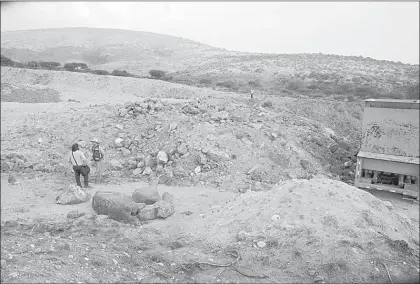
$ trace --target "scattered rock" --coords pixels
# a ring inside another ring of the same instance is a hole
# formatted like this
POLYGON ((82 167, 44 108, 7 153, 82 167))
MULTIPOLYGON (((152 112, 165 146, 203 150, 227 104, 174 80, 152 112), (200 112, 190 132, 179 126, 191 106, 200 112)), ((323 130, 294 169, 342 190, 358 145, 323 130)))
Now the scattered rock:
POLYGON ((153 174, 153 170, 149 167, 146 167, 143 172, 142 174, 145 175, 149 175, 153 174))
POLYGON ((17 184, 18 183, 14 174, 10 173, 8 178, 8 182, 13 185, 17 184))
POLYGON ((177 151, 178 153, 182 155, 184 155, 188 153, 188 148, 186 144, 184 143, 182 143, 178 146, 177 151))
POLYGON ((125 157, 127 157, 131 155, 131 151, 126 148, 122 148, 121 152, 122 150, 122 155, 125 157))
POLYGON ((156 168, 156 173, 160 173, 159 174, 163 172, 164 170, 164 168, 162 164, 158 164, 156 168))
POLYGON ((236 240, 239 242, 243 242, 247 240, 247 239, 250 235, 250 234, 244 231, 239 231, 241 232, 238 232, 236 236, 236 240))
POLYGON ((310 165, 311 165, 309 161, 307 160, 302 160, 301 159, 300 164, 304 170, 310 170, 310 165))
POLYGON ((123 169, 123 165, 118 160, 114 159, 113 159, 109 161, 110 169, 113 170, 119 170, 123 169))
POLYGON ((124 129, 123 125, 119 124, 116 124, 115 127, 120 130, 123 130, 124 129))
POLYGON ((174 214, 175 210, 174 206, 172 203, 164 201, 165 200, 160 200, 153 205, 156 209, 157 207, 157 217, 165 219, 174 214))
POLYGON ((69 212, 68 211, 67 218, 70 219, 76 219, 81 217, 85 215, 87 213, 83 212, 79 212, 78 210, 73 210, 69 212))
POLYGON ((267 244, 263 241, 259 241, 258 240, 257 245, 259 248, 264 248, 266 245, 267 244))
POLYGON ((168 157, 166 153, 164 152, 166 151, 159 151, 157 155, 157 163, 159 164, 163 164, 163 165, 167 163, 168 161, 168 157))
POLYGON ((334 144, 330 146, 329 149, 331 153, 335 153, 339 148, 339 145, 335 144, 334 144))
POLYGON ((280 216, 278 215, 273 215, 271 218, 272 221, 275 221, 280 220, 280 216))
POLYGON ((150 186, 148 187, 137 188, 133 193, 132 196, 132 200, 137 203, 143 203, 147 205, 151 205, 155 203, 161 199, 161 198, 155 187, 150 186))
POLYGON ((316 274, 316 270, 314 269, 310 269, 309 268, 308 273, 310 276, 314 276, 316 274))
POLYGON ((143 170, 142 168, 136 168, 133 172, 134 177, 135 176, 138 176, 142 174, 143 170))
POLYGON ((117 221, 121 221, 129 223, 137 223, 138 219, 135 217, 140 211, 147 206, 144 204, 139 204, 134 202, 130 196, 118 192, 112 191, 99 191, 92 197, 92 207, 95 212, 99 215, 106 215, 110 218, 117 221))
POLYGON ((201 172, 201 168, 202 167, 198 166, 194 169, 195 174, 197 174, 201 172))
POLYGON ((122 144, 124 140, 120 138, 116 138, 114 142, 115 146, 118 147, 123 147, 123 144, 122 144))
POLYGON ((71 204, 78 204, 86 202, 90 200, 91 196, 90 194, 85 192, 81 187, 75 185, 71 185, 66 189, 58 196, 57 196, 56 200, 58 204, 68 205, 71 204))
POLYGON ((145 167, 145 162, 146 161, 142 160, 138 162, 136 166, 138 167, 136 168, 141 168, 145 167))
POLYGON ((156 165, 156 160, 157 159, 153 158, 153 156, 149 154, 149 155, 146 156, 145 161, 145 165, 146 167, 150 167, 150 168, 156 165))

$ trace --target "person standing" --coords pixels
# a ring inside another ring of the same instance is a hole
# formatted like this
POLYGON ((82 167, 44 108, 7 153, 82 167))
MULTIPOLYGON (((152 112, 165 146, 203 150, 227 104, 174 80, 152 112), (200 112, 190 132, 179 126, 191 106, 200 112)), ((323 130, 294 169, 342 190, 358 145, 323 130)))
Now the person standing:
POLYGON ((102 177, 104 169, 104 163, 105 153, 104 149, 100 144, 99 138, 95 138, 90 141, 93 143, 92 150, 92 161, 94 162, 96 170, 96 183, 100 183, 102 181, 102 177))
POLYGON ((88 162, 84 154, 79 150, 79 146, 76 142, 72 146, 71 152, 68 157, 68 162, 73 166, 73 170, 75 174, 75 176, 76 182, 78 186, 82 187, 81 184, 80 175, 83 175, 84 179, 84 187, 87 188, 91 188, 91 186, 89 186, 89 179, 88 181, 90 169, 88 165, 88 162))

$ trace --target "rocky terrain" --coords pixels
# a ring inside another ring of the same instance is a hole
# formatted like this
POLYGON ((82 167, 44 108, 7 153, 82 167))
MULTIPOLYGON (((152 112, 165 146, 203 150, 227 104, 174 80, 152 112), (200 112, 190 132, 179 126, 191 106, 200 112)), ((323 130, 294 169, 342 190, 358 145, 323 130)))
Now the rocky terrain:
MULTIPOLYGON (((234 56, 226 58, 226 52, 185 40, 172 38, 171 44, 165 45, 167 38, 146 33, 128 43, 131 33, 120 33, 113 46, 104 46, 102 50, 116 55, 102 60, 94 48, 105 44, 81 33, 73 38, 71 50, 63 48, 71 44, 65 38, 56 39, 57 32, 53 30, 33 33, 41 38, 57 40, 50 46, 32 40, 20 41, 25 32, 2 34, 2 45, 10 57, 19 60, 23 53, 45 60, 79 60, 89 50, 98 57, 84 59, 91 65, 119 64, 132 50, 121 46, 143 47, 138 56, 150 56, 129 61, 128 65, 139 66, 138 62, 172 62, 174 78, 184 76, 180 68, 198 68, 187 77, 197 80, 191 83, 62 71, 1 67, 1 281, 9 283, 53 282, 68 283, 100 282, 181 283, 335 283, 339 282, 372 283, 418 283, 419 251, 418 203, 393 198, 390 202, 352 186, 361 130, 363 103, 359 100, 350 101, 336 96, 315 96, 299 87, 283 88, 310 66, 329 72, 349 65, 334 65, 335 59, 326 65, 325 56, 315 65, 311 63, 316 56, 296 56, 280 63, 288 70, 294 70, 287 62, 296 62, 297 73, 282 83, 277 94, 269 93, 270 80, 263 83, 252 99, 240 92, 253 85, 247 84, 242 90, 220 85, 196 82, 222 70, 210 68, 211 62, 222 54, 228 64, 238 63, 233 70, 223 69, 222 76, 237 74, 241 64, 250 62, 234 56), (104 180, 95 184, 96 168, 91 164, 91 189, 77 188, 67 158, 71 145, 76 141, 87 156, 91 156, 89 141, 98 137, 106 151, 104 180), (196 50, 198 57, 187 56, 189 49, 196 50), (55 54, 56 58, 45 58, 45 54, 55 54), (200 65, 193 62, 207 57, 200 65)), ((417 69, 413 66, 383 62, 381 66, 396 66, 383 72, 399 73, 400 86, 409 86, 417 69)), ((340 58, 358 66, 345 74, 369 73, 379 62, 373 61, 370 67, 360 59, 340 58)), ((394 90, 382 73, 379 88, 394 90)), ((253 73, 267 75, 262 64, 251 67, 264 69, 253 73)))

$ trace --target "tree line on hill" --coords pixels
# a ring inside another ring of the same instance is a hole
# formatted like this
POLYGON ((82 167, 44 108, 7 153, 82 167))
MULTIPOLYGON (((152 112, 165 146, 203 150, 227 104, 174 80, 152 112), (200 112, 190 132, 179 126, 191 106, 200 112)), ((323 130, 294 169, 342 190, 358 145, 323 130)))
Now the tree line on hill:
MULTIPOLYGON (((62 65, 58 62, 36 61, 29 61, 24 63, 15 61, 1 54, 1 66, 6 66, 11 67, 31 69, 38 69, 60 71, 79 72, 86 73, 90 73, 98 75, 108 75, 125 77, 144 78, 149 78, 147 77, 143 77, 132 74, 124 70, 114 70, 110 72, 106 70, 94 70, 90 69, 86 63, 73 62, 62 65)), ((150 77, 156 79, 169 80, 164 71, 160 70, 153 70, 155 69, 149 71, 150 77)))

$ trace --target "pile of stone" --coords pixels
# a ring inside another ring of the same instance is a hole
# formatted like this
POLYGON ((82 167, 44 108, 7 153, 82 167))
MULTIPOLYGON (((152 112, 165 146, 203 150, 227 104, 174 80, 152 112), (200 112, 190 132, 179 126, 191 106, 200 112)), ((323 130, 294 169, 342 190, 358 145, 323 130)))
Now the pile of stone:
POLYGON ((120 117, 129 118, 134 118, 140 115, 157 113, 158 112, 163 110, 163 109, 168 106, 163 102, 161 100, 155 99, 147 99, 143 101, 128 101, 119 109, 118 110, 118 114, 120 117))
POLYGON ((26 155, 22 154, 14 153, 3 154, 2 152, 1 157, 1 172, 8 172, 10 171, 19 172, 23 171, 27 169, 33 169, 36 164, 29 161, 29 159, 26 155))
POLYGON ((175 210, 173 203, 173 196, 166 192, 165 192, 162 197, 162 199, 156 189, 158 181, 157 179, 150 187, 145 187, 136 189, 131 196, 114 191, 99 191, 92 197, 92 207, 98 215, 106 215, 111 219, 126 223, 135 224, 156 219, 164 219, 174 214, 175 210))

